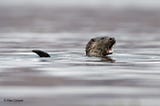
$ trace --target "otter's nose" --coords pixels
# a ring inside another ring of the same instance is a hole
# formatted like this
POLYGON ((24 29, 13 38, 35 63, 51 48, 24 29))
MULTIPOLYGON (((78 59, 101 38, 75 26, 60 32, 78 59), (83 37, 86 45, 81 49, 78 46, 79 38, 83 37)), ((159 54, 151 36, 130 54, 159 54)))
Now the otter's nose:
POLYGON ((116 41, 114 37, 110 37, 112 38, 109 38, 109 40, 112 44, 116 43, 116 41))
POLYGON ((115 41, 115 39, 116 38, 112 37, 108 39, 111 41, 115 41))

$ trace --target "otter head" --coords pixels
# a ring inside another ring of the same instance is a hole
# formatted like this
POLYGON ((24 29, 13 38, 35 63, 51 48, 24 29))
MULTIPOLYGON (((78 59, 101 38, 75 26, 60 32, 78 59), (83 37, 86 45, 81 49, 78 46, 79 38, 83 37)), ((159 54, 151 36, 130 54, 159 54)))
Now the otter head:
POLYGON ((105 56, 113 53, 112 48, 116 41, 114 38, 110 37, 95 37, 97 38, 92 38, 88 43, 86 47, 86 55, 89 56, 104 57, 105 56))

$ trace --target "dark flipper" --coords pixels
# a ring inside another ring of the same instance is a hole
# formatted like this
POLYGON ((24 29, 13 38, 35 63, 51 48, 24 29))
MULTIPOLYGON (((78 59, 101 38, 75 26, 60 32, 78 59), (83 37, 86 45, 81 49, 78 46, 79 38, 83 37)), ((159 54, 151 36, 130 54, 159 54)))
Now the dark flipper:
POLYGON ((41 57, 49 57, 51 56, 47 53, 43 51, 39 50, 32 50, 32 52, 33 52, 40 56, 41 57))

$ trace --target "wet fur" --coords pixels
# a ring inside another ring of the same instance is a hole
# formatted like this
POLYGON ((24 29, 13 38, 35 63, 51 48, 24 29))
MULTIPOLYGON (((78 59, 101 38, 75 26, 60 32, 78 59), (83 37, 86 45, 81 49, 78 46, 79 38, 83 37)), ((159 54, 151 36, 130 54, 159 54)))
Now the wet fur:
POLYGON ((104 57, 107 55, 109 55, 109 53, 107 53, 107 50, 111 49, 115 42, 115 39, 110 37, 106 37, 108 36, 104 37, 100 37, 92 38, 88 43, 86 46, 86 55, 89 56, 104 57))

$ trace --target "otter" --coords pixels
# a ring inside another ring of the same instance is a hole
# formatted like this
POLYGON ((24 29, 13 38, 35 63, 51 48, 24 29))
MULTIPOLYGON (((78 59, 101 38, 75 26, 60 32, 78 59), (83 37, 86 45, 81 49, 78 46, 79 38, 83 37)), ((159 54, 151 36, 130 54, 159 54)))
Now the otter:
MULTIPOLYGON (((85 49, 87 57, 88 56, 102 57, 106 57, 105 56, 113 53, 112 48, 116 41, 115 38, 106 36, 102 37, 96 37, 91 39, 87 44, 85 49)), ((51 57, 49 54, 43 51, 39 50, 32 50, 32 52, 36 53, 36 54, 40 56, 38 57, 51 57)))
POLYGON ((108 36, 104 37, 100 37, 92 38, 88 43, 86 46, 86 55, 89 56, 101 57, 105 57, 105 56, 113 53, 112 48, 116 41, 115 38, 111 37, 106 37, 108 36))

